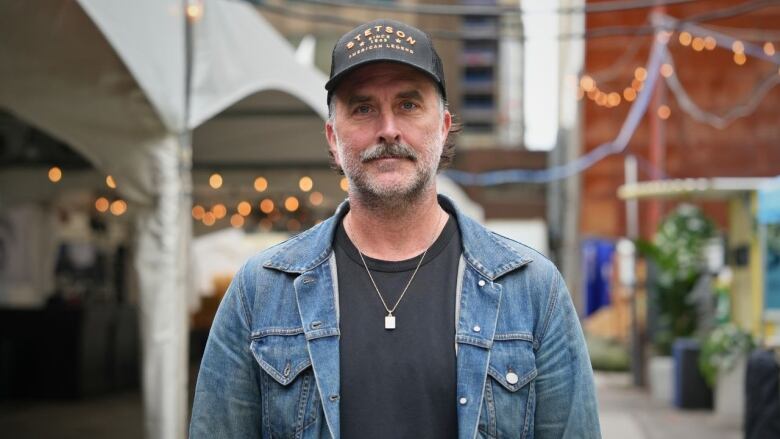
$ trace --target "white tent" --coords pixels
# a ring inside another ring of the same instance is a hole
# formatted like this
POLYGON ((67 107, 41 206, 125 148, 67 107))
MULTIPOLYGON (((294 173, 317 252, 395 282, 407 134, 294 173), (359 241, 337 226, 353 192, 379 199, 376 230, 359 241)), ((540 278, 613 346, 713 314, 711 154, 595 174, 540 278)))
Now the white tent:
POLYGON ((262 90, 275 89, 292 95, 325 117, 324 74, 297 62, 293 50, 252 7, 242 2, 210 0, 190 3, 191 20, 186 13, 187 2, 180 0, 52 0, 32 2, 0 0, 0 107, 70 145, 102 172, 113 175, 124 196, 138 204, 136 269, 139 274, 143 344, 143 381, 146 433, 149 438, 182 438, 186 436, 187 398, 187 255, 191 231, 191 130, 242 98, 262 90))

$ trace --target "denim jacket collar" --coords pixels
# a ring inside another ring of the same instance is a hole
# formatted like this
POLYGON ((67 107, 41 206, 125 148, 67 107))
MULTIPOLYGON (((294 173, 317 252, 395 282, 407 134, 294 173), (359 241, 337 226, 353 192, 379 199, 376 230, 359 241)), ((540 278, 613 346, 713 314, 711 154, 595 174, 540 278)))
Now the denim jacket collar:
MULTIPOLYGON (((453 202, 445 196, 438 195, 439 202, 449 210, 455 212, 463 245, 463 255, 468 264, 489 280, 494 280, 532 261, 531 252, 522 253, 505 245, 489 231, 456 209, 453 202), (498 246, 502 251, 495 251, 498 246)), ((344 200, 337 209, 335 215, 318 225, 281 244, 282 248, 263 264, 266 267, 290 273, 303 273, 313 269, 327 260, 332 250, 333 237, 337 226, 349 210, 348 201, 344 200)))

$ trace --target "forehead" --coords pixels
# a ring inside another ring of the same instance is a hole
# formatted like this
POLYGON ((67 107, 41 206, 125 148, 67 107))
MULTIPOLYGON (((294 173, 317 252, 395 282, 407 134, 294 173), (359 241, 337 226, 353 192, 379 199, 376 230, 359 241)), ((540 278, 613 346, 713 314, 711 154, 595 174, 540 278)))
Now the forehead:
POLYGON ((419 90, 423 96, 436 92, 436 83, 427 75, 412 67, 398 63, 386 62, 379 62, 360 67, 351 72, 341 80, 335 92, 336 97, 344 98, 358 94, 371 94, 384 91, 419 90))

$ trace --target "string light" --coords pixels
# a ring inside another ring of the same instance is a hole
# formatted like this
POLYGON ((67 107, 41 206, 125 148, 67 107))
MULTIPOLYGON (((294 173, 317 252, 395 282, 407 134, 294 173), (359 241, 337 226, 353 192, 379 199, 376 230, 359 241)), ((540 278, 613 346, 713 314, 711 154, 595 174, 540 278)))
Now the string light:
POLYGON ((295 212, 299 207, 299 202, 297 198, 293 196, 290 196, 285 199, 284 205, 286 210, 290 212, 295 212))
POLYGON ((309 176, 305 176, 300 178, 299 183, 299 188, 304 192, 310 192, 313 187, 313 181, 309 176))
POLYGON ((640 81, 644 81, 647 77, 647 70, 643 67, 640 66, 635 69, 634 75, 635 79, 639 80, 640 81))
POLYGON ((580 85, 582 89, 586 92, 590 92, 591 90, 595 89, 596 85, 594 79, 588 75, 584 75, 580 80, 580 85))
POLYGON ((48 177, 50 181, 54 183, 58 183, 62 178, 63 173, 62 172, 61 168, 57 167, 58 166, 54 166, 49 169, 48 173, 48 177))
POLYGON ((317 206, 321 205, 324 199, 324 197, 322 193, 315 191, 310 194, 309 199, 310 203, 315 206, 317 206))
POLYGON ((203 206, 199 205, 195 205, 192 209, 192 215, 195 220, 201 220, 206 212, 203 206))
POLYGON ((266 214, 270 214, 274 209, 274 204, 272 200, 267 198, 262 200, 259 206, 261 211, 266 214))
POLYGON ((221 203, 217 203, 219 204, 214 205, 211 210, 214 215, 215 218, 219 220, 225 217, 227 213, 227 209, 225 205, 221 203))
POLYGON ((706 36, 704 39, 704 45, 705 49, 712 51, 713 50, 717 47, 717 42, 715 38, 711 36, 706 36))
POLYGON ((203 6, 200 1, 196 1, 196 2, 189 4, 186 9, 186 14, 189 19, 194 22, 198 21, 202 18, 203 14, 203 6))
POLYGON ((209 185, 214 189, 220 189, 223 184, 223 180, 222 176, 218 173, 215 173, 210 176, 209 181, 209 185))
POLYGON ((742 52, 737 52, 733 54, 733 59, 736 64, 740 66, 744 65, 746 63, 747 59, 746 55, 742 52))
POLYGON ((766 42, 763 46, 763 50, 766 55, 769 56, 773 56, 775 53, 775 48, 772 42, 766 42))
POLYGON ((230 223, 232 227, 236 228, 240 228, 243 227, 245 221, 243 216, 237 213, 238 214, 233 214, 230 219, 230 223))
POLYGON ((346 177, 342 177, 340 181, 340 188, 345 192, 349 191, 348 190, 348 185, 349 187, 348 181, 346 177))
POLYGON ((257 177, 254 181, 254 189, 258 192, 264 192, 268 187, 268 181, 263 177, 257 177))
POLYGON ((681 45, 686 46, 690 45, 692 40, 692 36, 690 33, 686 32, 681 32, 679 35, 679 41, 681 45))
POLYGON ((674 72, 674 67, 670 64, 666 63, 661 66, 660 71, 661 75, 666 78, 670 77, 674 72))
POLYGON ((98 212, 105 213, 109 208, 110 203, 109 203, 108 199, 104 197, 101 197, 97 199, 95 203, 95 207, 98 212))
POLYGON ((239 215, 243 217, 248 216, 251 212, 252 208, 251 204, 247 201, 242 201, 238 204, 237 209, 237 211, 239 215))
POLYGON ((644 82, 642 81, 637 79, 633 79, 631 85, 631 87, 637 91, 641 91, 642 90, 644 86, 644 82))
POLYGON ((112 189, 116 189, 116 183, 112 176, 111 175, 107 175, 105 181, 105 182, 108 187, 112 189))
POLYGON ((700 38, 701 37, 698 37, 694 38, 691 44, 692 49, 696 51, 700 51, 704 50, 705 46, 705 44, 704 39, 700 38))
POLYGON ((637 95, 636 90, 630 87, 628 87, 624 89, 623 94, 624 99, 629 102, 633 102, 636 98, 637 95))
POLYGON ((744 53, 744 45, 741 41, 737 40, 733 42, 732 47, 733 52, 738 53, 744 53))
POLYGON ((204 225, 209 226, 209 227, 214 225, 216 221, 216 218, 213 212, 206 212, 203 217, 202 221, 204 225))
POLYGON ((127 205, 125 201, 118 199, 120 200, 116 200, 110 204, 110 210, 112 214, 116 216, 120 216, 125 213, 127 209, 127 205))
POLYGON ((670 117, 671 113, 670 107, 666 105, 662 105, 658 107, 657 114, 659 118, 663 120, 667 120, 670 117))
POLYGON ((619 105, 621 100, 620 94, 616 92, 612 92, 607 95, 607 106, 610 107, 614 107, 619 105))

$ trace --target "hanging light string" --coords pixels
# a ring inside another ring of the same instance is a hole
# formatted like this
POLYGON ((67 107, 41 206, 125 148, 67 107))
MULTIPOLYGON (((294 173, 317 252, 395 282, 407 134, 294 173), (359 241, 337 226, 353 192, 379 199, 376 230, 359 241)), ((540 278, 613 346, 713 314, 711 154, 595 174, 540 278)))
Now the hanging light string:
MULTIPOLYGON (((653 24, 658 30, 646 67, 647 79, 637 98, 632 104, 618 135, 614 140, 601 144, 589 152, 568 163, 540 170, 516 169, 473 173, 456 170, 446 171, 446 175, 461 184, 475 186, 490 186, 511 183, 545 183, 573 176, 584 171, 606 157, 623 152, 648 109, 653 90, 659 77, 664 77, 675 95, 682 109, 697 120, 707 123, 717 128, 725 127, 734 120, 751 114, 769 91, 780 82, 780 75, 774 72, 757 87, 755 93, 743 104, 731 109, 721 116, 701 110, 690 98, 674 74, 660 76, 662 63, 671 63, 671 55, 668 49, 668 43, 672 33, 666 29, 682 30, 698 35, 711 35, 715 40, 718 48, 732 48, 737 39, 690 23, 681 22, 670 17, 658 14, 652 17, 653 24)), ((779 54, 767 55, 761 47, 750 43, 741 43, 743 52, 748 55, 780 65, 780 58, 779 54)))
POLYGON ((490 186, 502 184, 523 182, 530 183, 545 183, 570 177, 582 172, 608 156, 623 152, 626 148, 649 106, 653 90, 658 79, 660 67, 664 56, 669 39, 667 34, 660 31, 654 41, 646 69, 654 74, 648 76, 644 87, 630 107, 628 114, 616 138, 612 141, 603 143, 587 153, 568 163, 540 170, 517 169, 493 171, 481 173, 473 173, 456 170, 446 170, 446 175, 458 183, 465 185, 478 186, 490 186))

